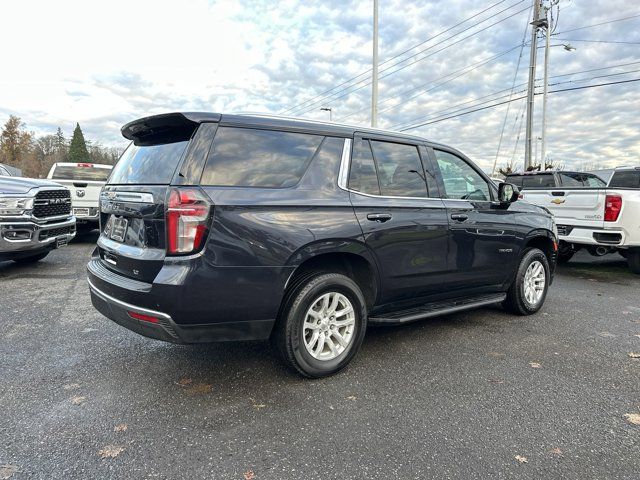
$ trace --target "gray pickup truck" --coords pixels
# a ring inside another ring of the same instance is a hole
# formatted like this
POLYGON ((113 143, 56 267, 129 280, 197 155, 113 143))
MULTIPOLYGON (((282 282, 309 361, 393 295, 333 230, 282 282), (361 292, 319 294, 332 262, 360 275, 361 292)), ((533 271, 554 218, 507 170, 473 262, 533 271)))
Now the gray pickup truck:
POLYGON ((46 257, 51 250, 65 245, 76 235, 76 219, 71 213, 71 202, 70 191, 65 187, 50 181, 0 175, 0 261, 12 260, 21 263, 36 262, 46 257))

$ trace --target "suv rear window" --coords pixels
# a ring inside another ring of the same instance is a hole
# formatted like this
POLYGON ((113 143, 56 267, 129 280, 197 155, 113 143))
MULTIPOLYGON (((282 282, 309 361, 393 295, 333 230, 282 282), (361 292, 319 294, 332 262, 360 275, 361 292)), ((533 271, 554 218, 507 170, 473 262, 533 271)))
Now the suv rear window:
POLYGON ((52 175, 52 179, 65 180, 99 181, 105 182, 111 173, 111 169, 102 167, 82 166, 71 166, 68 165, 64 166, 56 166, 52 175))
POLYGON ((528 176, 523 176, 522 185, 523 188, 528 187, 555 187, 555 179, 553 174, 536 174, 528 176))
POLYGON ((627 171, 615 171, 609 183, 609 187, 628 188, 640 188, 640 170, 631 170, 627 171))
POLYGON ((231 127, 219 127, 215 136, 200 183, 204 185, 271 188, 284 188, 296 185, 304 174, 311 160, 320 146, 324 136, 287 132, 231 127))
POLYGON ((127 148, 114 168, 108 184, 158 184, 165 185, 170 183, 179 162, 189 141, 181 141, 172 143, 159 144, 148 146, 137 146, 132 143, 127 148))

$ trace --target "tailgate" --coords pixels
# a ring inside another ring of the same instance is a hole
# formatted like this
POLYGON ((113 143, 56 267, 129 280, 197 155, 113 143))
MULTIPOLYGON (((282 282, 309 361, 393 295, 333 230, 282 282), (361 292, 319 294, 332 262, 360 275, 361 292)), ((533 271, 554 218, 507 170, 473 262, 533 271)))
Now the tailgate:
POLYGON ((78 180, 58 180, 57 178, 56 182, 65 186, 71 191, 72 205, 75 208, 81 208, 98 207, 100 192, 105 182, 86 181, 78 180))
POLYGON ((558 225, 564 225, 577 227, 598 228, 604 228, 604 205, 606 194, 605 189, 589 188, 559 189, 525 190, 522 194, 523 200, 546 208, 552 212, 558 225))

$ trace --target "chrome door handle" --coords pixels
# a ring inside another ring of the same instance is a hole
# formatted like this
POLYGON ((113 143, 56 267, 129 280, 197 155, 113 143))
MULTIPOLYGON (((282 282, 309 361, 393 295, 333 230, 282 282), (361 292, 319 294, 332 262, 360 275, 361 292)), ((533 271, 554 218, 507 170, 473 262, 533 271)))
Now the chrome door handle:
POLYGON ((467 220, 469 218, 468 215, 464 214, 452 214, 451 217, 452 220, 457 220, 455 221, 463 222, 467 220))
POLYGON ((379 223, 383 223, 387 221, 392 219, 392 215, 391 214, 383 213, 369 213, 371 214, 367 214, 367 219, 371 221, 374 221, 379 223))

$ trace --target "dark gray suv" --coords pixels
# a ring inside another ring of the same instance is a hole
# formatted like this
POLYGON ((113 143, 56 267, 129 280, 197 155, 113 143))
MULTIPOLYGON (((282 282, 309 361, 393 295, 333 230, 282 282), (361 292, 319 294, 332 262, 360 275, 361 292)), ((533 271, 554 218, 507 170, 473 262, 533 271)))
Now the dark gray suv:
POLYGON ((326 123, 253 115, 224 115, 209 113, 174 113, 139 119, 124 126, 121 133, 132 142, 119 161, 101 195, 101 235, 87 270, 92 302, 99 311, 122 326, 149 337, 177 343, 271 339, 287 363, 305 376, 318 377, 337 372, 353 358, 363 339, 368 324, 395 325, 424 318, 497 303, 520 315, 534 314, 541 308, 553 277, 557 245, 554 221, 547 210, 518 201, 514 185, 495 184, 459 151, 420 138, 392 132, 326 123))

